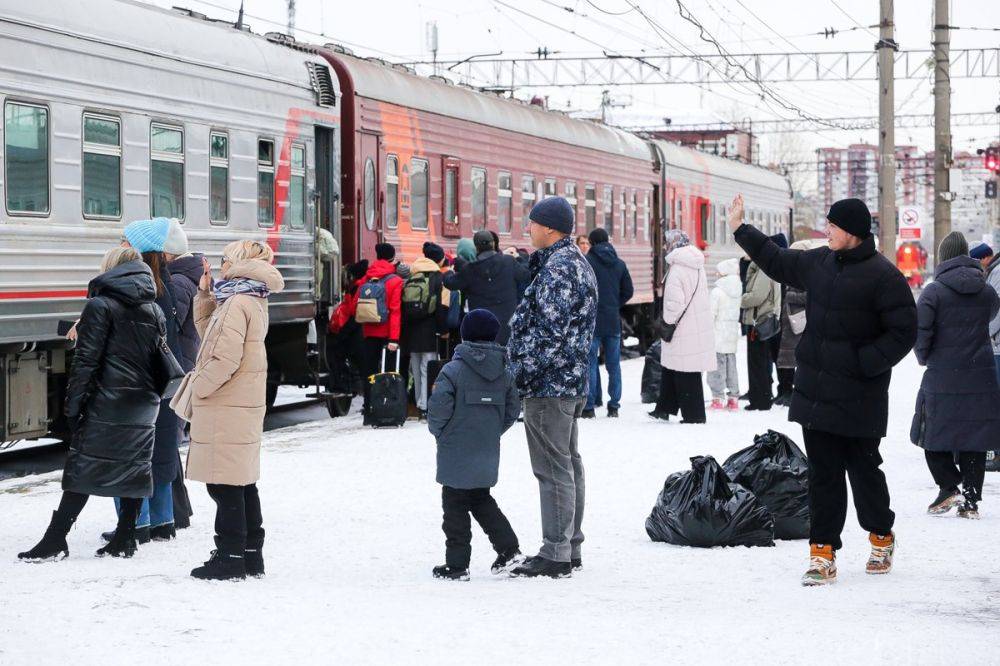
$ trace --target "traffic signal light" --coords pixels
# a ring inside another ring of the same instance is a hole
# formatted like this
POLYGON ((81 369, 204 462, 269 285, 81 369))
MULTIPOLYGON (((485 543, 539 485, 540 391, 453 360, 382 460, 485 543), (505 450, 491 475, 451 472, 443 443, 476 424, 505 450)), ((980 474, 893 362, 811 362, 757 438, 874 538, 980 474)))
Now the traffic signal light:
POLYGON ((1000 173, 1000 146, 989 146, 984 153, 984 168, 994 173, 1000 173))
POLYGON ((993 199, 997 198, 997 194, 998 186, 996 180, 988 180, 985 184, 985 199, 993 199))

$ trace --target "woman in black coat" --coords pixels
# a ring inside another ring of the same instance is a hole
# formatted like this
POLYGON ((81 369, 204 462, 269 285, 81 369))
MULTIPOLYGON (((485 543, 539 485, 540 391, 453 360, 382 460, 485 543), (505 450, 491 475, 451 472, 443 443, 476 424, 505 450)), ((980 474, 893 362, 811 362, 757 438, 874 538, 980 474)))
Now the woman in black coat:
POLYGON ((97 551, 98 556, 130 557, 136 552, 135 523, 143 497, 153 495, 151 462, 156 420, 161 400, 154 383, 153 372, 157 344, 167 331, 163 314, 154 303, 155 293, 152 273, 131 248, 114 248, 105 255, 101 274, 89 283, 89 299, 78 325, 78 337, 67 388, 66 415, 73 435, 62 478, 63 496, 40 543, 17 556, 23 560, 37 561, 69 556, 66 535, 91 495, 122 498, 117 528, 109 544, 97 551))
POLYGON ((968 244, 960 232, 951 232, 942 242, 938 251, 939 264, 936 269, 934 281, 924 289, 917 303, 918 335, 914 350, 920 364, 926 366, 918 396, 910 439, 924 449, 928 467, 941 492, 927 510, 932 514, 943 514, 958 505, 960 517, 978 518, 978 507, 985 473, 986 451, 996 448, 996 434, 1000 419, 1000 396, 988 326, 1000 307, 1000 297, 986 284, 981 265, 968 255, 968 244))

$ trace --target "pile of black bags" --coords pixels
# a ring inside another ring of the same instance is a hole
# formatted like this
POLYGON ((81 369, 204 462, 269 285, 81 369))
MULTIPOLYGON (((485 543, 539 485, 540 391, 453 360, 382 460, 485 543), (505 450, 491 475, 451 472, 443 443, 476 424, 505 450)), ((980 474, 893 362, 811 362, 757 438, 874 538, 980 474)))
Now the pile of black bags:
POLYGON ((711 457, 693 457, 691 471, 675 473, 668 477, 650 516, 646 519, 646 531, 653 541, 700 547, 727 546, 774 546, 774 539, 807 539, 809 528, 807 459, 795 443, 781 433, 769 431, 755 437, 753 445, 734 454, 721 466, 711 457))
POLYGON ((655 403, 658 399, 661 381, 661 367, 660 363, 661 349, 661 343, 658 339, 646 351, 641 382, 641 402, 644 404, 655 403))
POLYGON ((652 540, 681 545, 701 547, 726 546, 774 546, 773 518, 749 490, 731 482, 714 458, 708 456, 691 458, 692 470, 676 473, 667 479, 650 516, 646 522, 646 530, 652 540))

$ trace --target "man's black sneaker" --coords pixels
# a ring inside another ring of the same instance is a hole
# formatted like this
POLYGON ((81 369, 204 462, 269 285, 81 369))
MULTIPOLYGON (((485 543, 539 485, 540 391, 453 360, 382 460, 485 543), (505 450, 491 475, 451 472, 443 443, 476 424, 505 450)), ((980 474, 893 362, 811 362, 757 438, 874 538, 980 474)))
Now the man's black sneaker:
POLYGON ((265 576, 265 571, 264 562, 261 549, 246 549, 244 553, 244 558, 246 575, 259 578, 265 576))
POLYGON ((585 409, 580 413, 580 418, 587 419, 591 419, 596 417, 595 410, 593 409, 585 409))
POLYGON ((965 498, 959 492, 957 488, 942 489, 933 502, 928 507, 927 514, 936 515, 942 515, 948 513, 952 508, 962 505, 965 498))
POLYGON ((648 412, 648 416, 654 419, 665 421, 670 421, 670 414, 666 412, 653 409, 655 410, 648 412))
POLYGON ((176 530, 174 524, 165 524, 149 528, 149 536, 152 541, 167 541, 176 538, 176 530))
POLYGON ((958 517, 963 518, 977 520, 980 518, 977 503, 966 499, 959 508, 957 513, 958 517))
POLYGON ((453 568, 447 565, 441 565, 434 568, 432 572, 434 578, 438 579, 456 581, 466 581, 470 580, 468 569, 461 569, 453 568))
POLYGON ((519 549, 516 548, 511 551, 499 554, 491 567, 491 572, 496 575, 508 572, 512 568, 522 563, 525 559, 519 549))
MULTIPOLYGON (((135 540, 140 545, 149 543, 151 540, 151 531, 149 526, 144 527, 137 527, 135 530, 135 540)), ((101 533, 101 537, 104 542, 110 542, 114 536, 115 530, 101 533)))
POLYGON ((246 578, 246 572, 245 561, 243 555, 222 554, 217 550, 213 550, 209 559, 203 566, 195 568, 191 572, 192 577, 203 580, 242 580, 246 578))
POLYGON ((609 407, 608 409, 607 416, 610 418, 618 418, 619 416, 619 409, 614 407, 609 407))
POLYGON ((578 571, 582 570, 582 558, 572 558, 571 561, 571 567, 572 571, 578 571))
POLYGON ((520 577, 529 578, 539 577, 562 578, 567 578, 572 576, 572 566, 570 562, 556 562, 539 556, 535 556, 528 559, 522 564, 513 569, 509 575, 516 578, 520 577))

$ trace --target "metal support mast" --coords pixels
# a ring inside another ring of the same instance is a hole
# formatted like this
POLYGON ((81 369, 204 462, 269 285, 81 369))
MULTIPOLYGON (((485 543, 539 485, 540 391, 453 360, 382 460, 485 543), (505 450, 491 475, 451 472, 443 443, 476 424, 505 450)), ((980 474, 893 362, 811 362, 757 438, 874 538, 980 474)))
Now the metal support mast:
POLYGON ((880 0, 880 38, 875 47, 878 53, 879 97, 879 219, 880 223, 879 232, 881 253, 895 263, 896 217, 895 186, 896 166, 895 162, 894 117, 894 53, 898 48, 894 40, 894 13, 893 0, 880 0))
POLYGON ((934 183, 934 235, 932 251, 935 251, 935 264, 940 263, 936 253, 936 247, 951 230, 951 198, 949 172, 952 162, 952 140, 950 128, 950 58, 949 0, 935 0, 934 10, 934 58, 935 70, 934 103, 935 122, 934 129, 935 142, 934 183))

